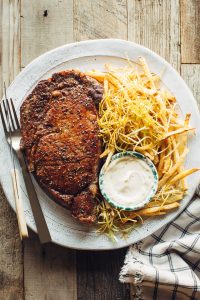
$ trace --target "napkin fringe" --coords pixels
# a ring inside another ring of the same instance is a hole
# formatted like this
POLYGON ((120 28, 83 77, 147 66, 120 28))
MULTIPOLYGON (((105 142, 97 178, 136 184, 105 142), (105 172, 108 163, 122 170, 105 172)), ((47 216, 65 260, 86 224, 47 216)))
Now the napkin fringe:
MULTIPOLYGON (((120 272, 119 277, 120 282, 124 283, 126 282, 126 278, 130 278, 131 277, 132 284, 133 284, 135 288, 135 292, 134 299, 137 300, 143 300, 143 288, 142 283, 144 276, 143 272, 142 271, 137 269, 133 271, 134 272, 130 274, 129 270, 128 266, 129 268, 130 260, 133 264, 137 264, 142 265, 141 261, 140 261, 137 259, 132 257, 131 251, 128 251, 125 257, 124 265, 122 268, 120 272)), ((138 245, 135 246, 138 248, 138 245)))

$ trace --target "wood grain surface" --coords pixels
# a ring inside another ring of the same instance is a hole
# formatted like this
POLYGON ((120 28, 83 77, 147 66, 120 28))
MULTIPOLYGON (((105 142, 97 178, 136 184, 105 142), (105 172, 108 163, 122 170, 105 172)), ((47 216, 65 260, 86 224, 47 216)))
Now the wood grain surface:
POLYGON ((200 64, 182 64, 181 67, 181 74, 183 78, 186 82, 192 91, 194 96, 197 101, 199 109, 200 109, 200 64))
POLYGON ((74 40, 77 41, 90 39, 107 38, 116 38, 127 39, 127 24, 128 20, 127 15, 127 9, 126 0, 103 0, 99 1, 78 0, 74 0, 74 40))
POLYGON ((181 49, 182 63, 200 63, 200 8, 200 1, 198 0, 181 0, 181 49))
POLYGON ((77 295, 77 299, 80 300, 111 300, 109 299, 118 300, 130 300, 130 288, 128 285, 120 284, 118 281, 118 277, 123 261, 126 252, 126 248, 121 250, 116 250, 108 252, 104 251, 100 252, 77 251, 77 288, 78 286, 77 295))
POLYGON ((36 235, 37 234, 32 233, 31 238, 25 241, 24 254, 24 284, 25 300, 31 300, 50 299, 61 300, 65 299, 76 300, 77 298, 76 271, 76 260, 75 251, 70 249, 66 249, 62 247, 52 244, 46 245, 41 246, 36 235))
MULTIPOLYGON (((23 249, 20 238, 18 229, 17 220, 15 214, 11 209, 5 197, 1 187, 0 188, 0 299, 13 299, 19 300, 23 299, 24 288, 23 283, 23 249)), ((0 40, 0 76, 1 80, 0 85, 0 93, 3 94, 3 82, 5 82, 8 86, 20 70, 20 15, 20 4, 18 0, 6 1, 1 0, 0 3, 0 33, 1 31, 0 40)))
POLYGON ((175 67, 179 72, 180 68, 180 25, 179 18, 180 20, 179 11, 179 0, 162 0, 164 1, 154 0, 155 1, 148 0, 136 1, 128 0, 128 39, 134 41, 147 47, 151 49, 163 57, 175 67))
POLYGON ((73 0, 62 1, 60 0, 35 0, 33 1, 21 0, 21 66, 24 67, 32 60, 36 57, 45 52, 49 50, 69 42, 73 42, 73 0))
MULTIPOLYGON (((199 86, 200 76, 200 0, 194 0, 89 0, 36 0, 32 1, 24 0, 0 0, 0 93, 3 94, 3 81, 8 85, 18 73, 25 66, 33 59, 44 52, 63 44, 87 39, 106 38, 123 38, 145 45, 167 59, 181 74, 192 90, 200 105, 200 90, 199 86)), ((31 238, 22 244, 19 237, 16 219, 15 215, 7 203, 2 190, 0 191, 0 300, 8 300, 89 300, 125 300, 134 299, 134 290, 128 286, 119 283, 118 274, 122 265, 126 249, 109 252, 98 252, 76 251, 53 245, 41 246, 36 235, 31 232, 31 238)))

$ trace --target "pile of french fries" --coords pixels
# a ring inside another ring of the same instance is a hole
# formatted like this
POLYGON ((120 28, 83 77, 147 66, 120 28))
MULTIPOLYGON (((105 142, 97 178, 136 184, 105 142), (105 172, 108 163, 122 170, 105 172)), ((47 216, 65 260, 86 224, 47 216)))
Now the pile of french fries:
POLYGON ((151 73, 144 58, 139 58, 137 63, 128 62, 128 66, 115 69, 108 65, 105 66, 106 72, 100 72, 96 70, 86 73, 100 82, 104 85, 104 95, 99 108, 99 117, 100 136, 103 140, 105 146, 105 150, 100 157, 107 157, 106 164, 108 165, 112 156, 115 152, 126 151, 137 151, 145 155, 151 159, 155 165, 159 176, 158 190, 152 201, 141 210, 129 212, 117 210, 104 201, 100 201, 97 211, 99 217, 100 231, 109 233, 117 231, 125 224, 134 224, 143 218, 158 215, 163 215, 172 209, 179 207, 179 203, 183 198, 188 189, 185 180, 187 176, 199 170, 195 168, 184 170, 184 162, 188 152, 187 145, 188 133, 194 133, 194 128, 189 126, 190 114, 186 115, 184 121, 181 121, 177 112, 177 103, 175 97, 167 90, 160 85, 160 76, 151 73))

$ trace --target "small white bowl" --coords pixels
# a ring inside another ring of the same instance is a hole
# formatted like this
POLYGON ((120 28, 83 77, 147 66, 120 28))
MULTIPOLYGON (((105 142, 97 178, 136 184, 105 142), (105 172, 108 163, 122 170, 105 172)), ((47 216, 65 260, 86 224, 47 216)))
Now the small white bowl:
POLYGON ((147 157, 137 152, 133 151, 128 151, 124 152, 118 153, 112 156, 111 162, 122 157, 129 156, 137 158, 142 160, 148 165, 152 172, 154 180, 152 188, 150 193, 141 203, 132 205, 133 206, 128 206, 120 205, 113 199, 107 195, 104 189, 104 183, 103 185, 104 179, 105 169, 103 165, 99 175, 99 185, 102 196, 113 206, 119 209, 130 211, 141 209, 143 207, 148 203, 149 203, 152 198, 155 194, 157 190, 158 186, 158 176, 156 168, 152 161, 147 157))

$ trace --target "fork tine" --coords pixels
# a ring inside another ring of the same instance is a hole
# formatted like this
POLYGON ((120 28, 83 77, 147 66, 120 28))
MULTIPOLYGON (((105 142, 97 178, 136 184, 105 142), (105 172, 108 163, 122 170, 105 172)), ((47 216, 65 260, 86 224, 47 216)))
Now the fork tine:
POLYGON ((18 129, 20 129, 20 126, 16 112, 12 98, 10 98, 11 106, 12 106, 12 110, 14 117, 17 128, 18 129))
POLYGON ((8 132, 6 124, 3 113, 2 108, 2 103, 0 106, 0 113, 3 127, 4 131, 4 133, 7 137, 8 133, 8 132))
POLYGON ((3 102, 4 110, 5 108, 6 119, 8 126, 9 132, 13 130, 15 131, 17 129, 14 122, 13 118, 12 109, 10 106, 10 104, 7 96, 6 85, 4 81, 4 88, 5 100, 3 102), (6 106, 5 104, 6 101, 6 106), (11 125, 12 123, 12 127, 11 125))
POLYGON ((15 125, 13 119, 13 117, 11 111, 9 102, 7 98, 6 99, 6 104, 9 114, 10 118, 8 119, 10 119, 12 124, 13 130, 16 130, 15 125))
POLYGON ((11 124, 10 123, 10 119, 8 113, 8 108, 6 104, 5 106, 5 99, 4 101, 3 99, 2 104, 4 111, 5 115, 5 119, 4 120, 7 125, 8 130, 6 131, 11 132, 12 132, 11 124))

